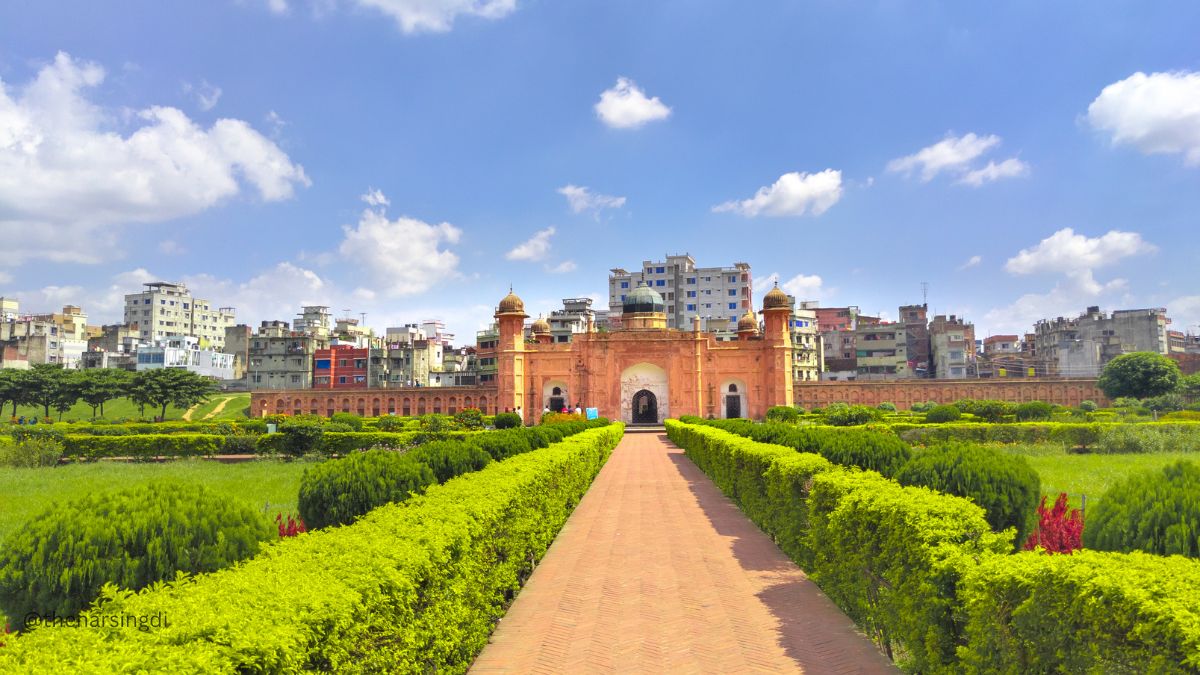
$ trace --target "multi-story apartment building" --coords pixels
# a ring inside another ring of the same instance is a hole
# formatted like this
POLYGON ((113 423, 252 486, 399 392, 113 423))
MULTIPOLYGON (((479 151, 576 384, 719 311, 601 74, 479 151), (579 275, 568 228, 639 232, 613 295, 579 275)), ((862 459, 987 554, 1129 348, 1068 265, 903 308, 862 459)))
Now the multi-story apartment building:
POLYGON ((331 313, 328 306, 303 306, 301 312, 293 322, 293 332, 328 338, 333 330, 333 323, 331 313))
POLYGON ((593 302, 591 298, 563 298, 563 309, 552 311, 547 321, 550 327, 551 341, 557 343, 567 343, 572 341, 575 335, 588 332, 596 324, 596 312, 592 310, 591 306, 593 302))
POLYGON ((1043 319, 1035 325, 1035 345, 1038 361, 1038 375, 1054 375, 1066 377, 1095 377, 1110 360, 1121 354, 1138 351, 1148 351, 1166 355, 1170 353, 1167 326, 1170 322, 1164 308, 1117 310, 1110 315, 1093 306, 1076 318, 1043 319))
POLYGON ((1169 353, 1173 354, 1200 354, 1200 335, 1171 330, 1168 334, 1169 353))
POLYGON ((629 272, 622 268, 612 268, 609 277, 609 323, 614 329, 622 310, 623 298, 631 292, 642 279, 664 299, 668 328, 690 330, 696 317, 701 317, 705 331, 709 320, 723 320, 735 326, 741 315, 751 308, 752 294, 752 281, 750 264, 739 262, 729 267, 696 267, 695 260, 689 255, 668 255, 665 261, 643 261, 640 272, 629 272))
POLYGON ((82 354, 80 367, 85 369, 96 368, 117 368, 131 371, 136 369, 136 353, 139 347, 148 344, 142 342, 138 330, 122 324, 114 324, 101 326, 98 335, 89 338, 87 342, 87 351, 82 354))
POLYGON ((6 297, 0 296, 0 321, 12 321, 16 319, 19 314, 19 301, 15 298, 6 297))
POLYGON ((793 382, 818 382, 823 365, 822 352, 822 340, 818 328, 816 308, 810 308, 806 302, 797 303, 794 297, 789 295, 788 298, 793 308, 789 323, 793 350, 793 382))
POLYGON ((136 353, 138 371, 166 368, 176 368, 188 370, 203 376, 226 380, 234 378, 233 355, 202 347, 199 339, 193 336, 174 336, 156 341, 153 345, 140 347, 136 353))
POLYGON ((352 344, 332 344, 330 347, 316 350, 313 359, 313 389, 359 389, 367 387, 370 371, 369 363, 371 355, 369 347, 359 347, 352 344))
POLYGON ((905 325, 907 351, 911 369, 915 377, 927 377, 931 374, 930 361, 931 348, 927 314, 927 304, 920 305, 909 305, 899 307, 899 322, 905 325))
POLYGON ((860 325, 854 331, 857 380, 898 379, 912 377, 912 371, 909 365, 906 330, 904 324, 892 323, 893 324, 860 325))
POLYGON ((317 352, 330 346, 329 334, 315 335, 292 330, 287 321, 263 321, 257 332, 248 339, 245 374, 247 385, 251 390, 268 389, 294 389, 309 388, 313 386, 313 370, 314 358, 317 352))
POLYGON ((934 374, 937 379, 959 379, 976 376, 975 365, 975 345, 974 326, 963 319, 954 315, 947 316, 937 315, 929 325, 929 331, 931 342, 934 374))
POLYGON ((73 321, 63 321, 60 314, 19 316, 13 320, 0 321, 0 346, 7 347, 5 361, 9 367, 25 367, 38 364, 60 364, 67 368, 78 368, 83 354, 87 349, 87 331, 79 329, 73 321))
POLYGON ((487 329, 476 332, 476 354, 479 385, 487 385, 495 382, 497 373, 497 359, 499 339, 499 329, 498 324, 494 323, 487 329))
POLYGON ((383 375, 375 374, 371 381, 371 386, 401 387, 422 386, 442 386, 443 359, 446 346, 436 336, 445 334, 440 322, 424 322, 421 326, 410 324, 396 328, 388 328, 386 332, 386 353, 377 364, 372 359, 372 365, 377 365, 386 370, 383 375), (435 331, 435 339, 430 339, 426 326, 435 331))
POLYGON ((139 330, 141 340, 148 342, 178 335, 196 337, 202 348, 210 347, 218 350, 224 347, 226 328, 235 325, 235 310, 231 307, 216 307, 207 300, 193 297, 185 285, 166 282, 146 283, 144 292, 125 295, 124 323, 139 330))
POLYGON ((816 312, 818 330, 820 334, 823 366, 821 372, 821 379, 833 381, 843 381, 857 379, 858 368, 857 363, 856 329, 860 326, 866 327, 880 324, 880 317, 862 315, 858 306, 823 308, 814 303, 805 303, 816 312))

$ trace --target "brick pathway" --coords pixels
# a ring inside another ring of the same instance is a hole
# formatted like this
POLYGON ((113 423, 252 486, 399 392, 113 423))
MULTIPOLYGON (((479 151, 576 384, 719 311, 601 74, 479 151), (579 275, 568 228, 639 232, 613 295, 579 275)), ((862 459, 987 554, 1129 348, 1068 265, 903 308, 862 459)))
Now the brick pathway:
POLYGON ((871 673, 896 671, 836 606, 663 435, 642 433, 626 435, 473 665, 472 673, 683 672, 756 672, 871 673))

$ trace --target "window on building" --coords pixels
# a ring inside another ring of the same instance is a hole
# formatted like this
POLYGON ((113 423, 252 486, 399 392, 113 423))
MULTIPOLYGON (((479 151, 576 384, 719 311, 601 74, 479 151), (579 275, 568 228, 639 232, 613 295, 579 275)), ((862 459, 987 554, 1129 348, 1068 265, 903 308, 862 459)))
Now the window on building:
POLYGON ((729 282, 732 283, 736 283, 737 281, 737 276, 735 275, 730 275, 729 278, 729 282))
POLYGON ((655 268, 655 273, 657 274, 661 274, 665 273, 665 268, 660 266, 655 268))
POLYGON ((696 291, 687 291, 687 297, 692 298, 697 297, 697 295, 696 291))
POLYGON ((354 379, 354 383, 358 384, 365 383, 366 379, 366 377, 361 375, 357 375, 352 379, 354 379))
POLYGON ((294 384, 299 384, 301 380, 301 379, 300 375, 292 375, 291 378, 291 383, 294 384))
POLYGON ((959 350, 951 350, 948 357, 952 360, 961 360, 963 357, 963 351, 959 350))
POLYGON ((629 287, 629 282, 627 281, 622 281, 620 284, 620 288, 624 289, 628 289, 629 287))
POLYGON ((355 359, 354 368, 366 368, 367 364, 367 359, 355 359))
POLYGON ((655 280, 655 285, 659 287, 662 287, 666 285, 666 284, 665 280, 655 280))
POLYGON ((729 303, 728 308, 732 310, 737 308, 737 303, 729 303))
POLYGON ((691 277, 686 279, 686 283, 690 285, 692 285, 696 284, 697 279, 695 277, 691 277))
POLYGON ((345 367, 348 363, 347 359, 339 359, 338 363, 340 367, 345 367))
POLYGON ((316 359, 315 362, 315 369, 326 370, 330 369, 331 359, 316 359))
POLYGON ((712 306, 711 303, 706 303, 705 306, 706 309, 711 309, 712 306))
POLYGON ((686 311, 695 311, 696 307, 696 305, 692 304, 687 304, 686 307, 686 311))
POLYGON ((347 377, 345 376, 339 376, 338 381, 339 384, 346 384, 347 382, 347 377))
POLYGON ((728 295, 731 296, 736 296, 736 289, 729 289, 728 291, 728 295))

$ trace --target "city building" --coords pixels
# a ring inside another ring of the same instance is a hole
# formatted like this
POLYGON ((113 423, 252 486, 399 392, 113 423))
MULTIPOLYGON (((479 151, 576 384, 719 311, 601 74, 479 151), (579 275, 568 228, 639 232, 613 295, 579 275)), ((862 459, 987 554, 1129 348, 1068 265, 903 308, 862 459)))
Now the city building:
POLYGON ((499 325, 494 323, 487 329, 476 332, 476 354, 479 385, 484 386, 494 386, 497 372, 497 359, 499 340, 499 325))
POLYGON ((184 369, 199 375, 224 380, 234 379, 233 355, 202 347, 200 338, 188 335, 179 335, 157 340, 151 345, 139 348, 136 354, 136 370, 140 371, 164 368, 173 368, 184 369))
POLYGON ((235 325, 235 310, 231 307, 216 307, 207 300, 193 297, 185 285, 166 282, 146 283, 144 292, 125 295, 124 323, 139 330, 141 339, 147 343, 178 335, 196 337, 200 347, 221 350, 224 346, 226 328, 235 325))
POLYGON ((19 314, 19 301, 14 298, 0 296, 0 321, 15 321, 19 314))
POLYGON ((630 272, 618 267, 609 271, 609 325, 616 330, 622 313, 623 300, 642 280, 665 299, 664 311, 668 328, 690 329, 696 316, 700 316, 704 322, 703 330, 708 330, 708 320, 725 320, 734 325, 751 306, 752 290, 751 270, 749 264, 740 262, 728 267, 696 267, 695 261, 689 254, 668 256, 664 262, 643 261, 640 271, 630 272))
POLYGON ((1168 333, 1169 354, 1200 354, 1200 335, 1187 333, 1180 331, 1170 330, 1168 333))
POLYGON ((590 332, 596 326, 596 313, 591 307, 593 302, 591 298, 563 298, 563 309, 552 311, 548 319, 548 323, 553 342, 562 343, 570 342, 575 335, 590 332))
POLYGON ((1066 377, 1095 377, 1110 360, 1124 353, 1148 351, 1166 355, 1169 351, 1167 326, 1170 322, 1164 308, 1117 310, 1108 315, 1097 306, 1093 306, 1076 318, 1060 318, 1040 320, 1035 326, 1034 339, 1038 362, 1038 375, 1066 377))
POLYGON ((806 302, 806 306, 812 308, 816 314, 818 330, 820 334, 822 360, 821 379, 831 381, 856 381, 858 372, 856 335, 855 331, 861 326, 867 327, 881 324, 881 317, 862 315, 858 306, 852 306, 825 308, 814 302, 806 302))
POLYGON ((959 379, 978 376, 975 367, 976 360, 974 326, 963 319, 954 315, 937 315, 929 325, 934 375, 937 379, 959 379))
POLYGON ((447 346, 437 335, 446 335, 440 322, 427 322, 420 324, 408 324, 402 327, 386 329, 386 357, 381 356, 380 361, 372 364, 380 367, 384 372, 376 372, 370 386, 403 387, 426 386, 442 386, 443 359, 447 346), (430 339, 430 335, 426 330, 433 330, 434 339, 430 339))
POLYGON ((370 374, 369 361, 371 356, 369 347, 360 347, 354 344, 332 344, 329 348, 317 349, 313 357, 312 388, 333 390, 366 388, 370 374))
POLYGON ((816 308, 808 306, 808 302, 797 303, 794 297, 788 295, 788 301, 794 307, 789 321, 793 350, 793 378, 795 382, 808 382, 819 381, 823 366, 822 349, 823 342, 819 333, 816 308))
POLYGON ((332 316, 327 306, 303 306, 301 312, 293 322, 293 332, 327 338, 331 335, 333 328, 332 316))
POLYGON ((331 346, 328 334, 318 335, 294 331, 286 321, 263 321, 257 331, 249 338, 247 346, 245 376, 247 387, 252 390, 265 389, 289 389, 308 388, 313 386, 313 366, 316 353, 331 346))
POLYGON ((18 367, 18 363, 34 364, 59 364, 67 368, 78 368, 83 354, 87 349, 88 332, 86 328, 86 317, 77 307, 67 306, 62 314, 47 314, 18 316, 10 320, 0 321, 0 345, 7 348, 5 362, 13 364, 6 367, 18 367))
POLYGON ((859 325, 853 332, 854 339, 857 376, 857 380, 896 379, 911 377, 912 373, 909 362, 907 333, 904 324, 896 323, 880 324, 871 325, 859 325))
POLYGON ((930 365, 931 355, 931 345, 927 314, 928 309, 927 304, 899 306, 899 322, 905 325, 907 354, 909 361, 909 367, 914 377, 929 377, 931 373, 930 365))
POLYGON ((141 341, 139 331, 122 324, 102 325, 98 334, 87 339, 87 350, 81 355, 80 368, 88 369, 95 368, 117 368, 131 371, 136 369, 136 354, 139 348, 145 344, 141 341))

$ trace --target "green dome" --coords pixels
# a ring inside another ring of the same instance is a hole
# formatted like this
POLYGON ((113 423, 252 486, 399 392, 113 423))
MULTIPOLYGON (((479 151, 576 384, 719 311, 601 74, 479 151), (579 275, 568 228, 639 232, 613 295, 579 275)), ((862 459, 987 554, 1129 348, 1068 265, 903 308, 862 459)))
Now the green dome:
POLYGON ((644 280, 632 292, 625 296, 623 303, 623 314, 642 313, 665 313, 664 301, 661 295, 649 287, 644 280))

